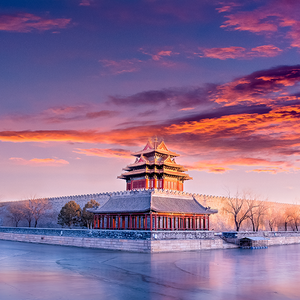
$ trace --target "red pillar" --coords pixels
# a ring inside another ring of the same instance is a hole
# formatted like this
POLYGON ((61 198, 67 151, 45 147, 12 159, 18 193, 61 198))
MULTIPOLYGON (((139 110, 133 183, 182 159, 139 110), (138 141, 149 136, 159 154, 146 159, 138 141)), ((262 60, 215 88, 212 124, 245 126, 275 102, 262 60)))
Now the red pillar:
POLYGON ((129 228, 131 231, 132 227, 132 215, 130 215, 129 218, 129 228))
POLYGON ((94 215, 94 228, 96 228, 96 215, 94 215))
POLYGON ((150 231, 152 231, 153 226, 152 222, 153 224, 153 215, 150 213, 149 217, 150 215, 150 231))
POLYGON ((150 178, 146 177, 145 182, 145 188, 148 189, 149 189, 149 179, 150 178))

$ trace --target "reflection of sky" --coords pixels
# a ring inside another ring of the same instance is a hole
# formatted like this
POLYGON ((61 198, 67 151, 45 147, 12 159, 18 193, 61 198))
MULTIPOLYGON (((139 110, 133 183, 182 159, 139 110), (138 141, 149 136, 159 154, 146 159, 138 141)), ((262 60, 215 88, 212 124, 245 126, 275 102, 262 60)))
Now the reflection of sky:
POLYGON ((201 299, 246 299, 250 300, 259 299, 297 299, 300 291, 297 281, 299 277, 299 268, 294 268, 299 262, 299 245, 279 246, 258 250, 222 250, 190 252, 147 254, 112 251, 20 243, 1 241, 0 259, 1 263, 0 276, 0 299, 20 299, 97 299, 101 297, 113 299, 201 299))
POLYGON ((168 146, 183 156, 177 161, 189 167, 194 180, 186 183, 186 190, 203 194, 224 195, 224 187, 233 191, 239 188, 250 188, 270 200, 292 202, 299 200, 299 186, 296 182, 299 166, 299 94, 300 68, 298 64, 300 43, 300 3, 295 0, 286 2, 265 0, 253 3, 242 1, 188 1, 175 0, 149 1, 97 1, 91 0, 31 1, 3 0, 0 5, 0 35, 1 39, 0 60, 0 141, 1 145, 0 158, 1 168, 0 179, 3 184, 0 200, 25 198, 33 194, 41 197, 123 190, 125 185, 116 179, 124 166, 132 161, 128 156, 129 151, 139 150, 149 137, 158 136, 164 138, 168 146))

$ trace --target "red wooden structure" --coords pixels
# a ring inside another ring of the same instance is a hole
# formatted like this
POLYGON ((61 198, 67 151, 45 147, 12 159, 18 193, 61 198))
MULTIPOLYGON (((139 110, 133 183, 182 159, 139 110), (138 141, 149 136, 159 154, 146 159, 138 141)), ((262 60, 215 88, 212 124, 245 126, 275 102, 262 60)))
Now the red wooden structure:
POLYGON ((94 213, 94 228, 99 229, 122 230, 209 230, 209 215, 217 212, 217 210, 212 210, 201 205, 196 194, 183 193, 183 181, 193 179, 185 173, 186 169, 176 163, 175 158, 179 154, 169 151, 163 141, 158 142, 157 139, 153 142, 149 140, 143 150, 132 154, 137 157, 135 162, 124 169, 126 172, 117 178, 125 179, 127 183, 127 192, 112 193, 108 201, 101 207, 88 210, 94 213))
POLYGON ((126 180, 126 190, 147 189, 163 189, 183 191, 183 184, 185 180, 193 179, 183 172, 188 170, 175 162, 175 157, 179 156, 179 154, 168 150, 168 149, 163 141, 159 142, 155 139, 154 141, 149 140, 145 147, 141 151, 131 154, 136 157, 135 163, 128 165, 124 170, 127 171, 117 178, 126 180))
POLYGON ((200 205, 197 195, 182 192, 158 190, 139 190, 137 191, 127 191, 112 194, 109 200, 101 207, 89 210, 94 213, 94 229, 125 230, 209 230, 209 215, 218 212, 200 205))
POLYGON ((130 230, 209 230, 209 215, 176 214, 155 214, 153 213, 149 214, 145 213, 135 214, 128 214, 124 213, 122 214, 96 214, 94 221, 94 229, 98 229, 123 230, 121 229, 130 230))

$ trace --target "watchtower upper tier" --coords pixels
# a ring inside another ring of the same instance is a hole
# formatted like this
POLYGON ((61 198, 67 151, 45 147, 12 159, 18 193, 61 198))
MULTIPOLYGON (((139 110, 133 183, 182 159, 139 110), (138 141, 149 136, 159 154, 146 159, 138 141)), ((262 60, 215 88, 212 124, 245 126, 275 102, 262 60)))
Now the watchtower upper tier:
POLYGON ((188 170, 175 162, 175 158, 180 155, 169 150, 163 141, 158 142, 156 138, 154 141, 149 140, 146 145, 142 150, 131 154, 137 158, 134 163, 129 165, 123 169, 125 173, 121 174, 118 178, 127 180, 127 190, 140 189, 153 189, 151 188, 183 191, 183 181, 193 179, 183 172, 188 170))

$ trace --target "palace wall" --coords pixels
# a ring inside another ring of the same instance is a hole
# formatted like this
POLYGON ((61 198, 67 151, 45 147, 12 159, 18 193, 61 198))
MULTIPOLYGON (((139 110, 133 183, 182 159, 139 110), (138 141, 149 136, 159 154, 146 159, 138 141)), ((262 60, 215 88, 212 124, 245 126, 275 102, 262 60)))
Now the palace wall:
MULTIPOLYGON (((52 209, 38 221, 38 227, 42 227, 51 228, 60 227, 57 223, 57 217, 62 207, 68 202, 72 200, 79 204, 82 209, 88 201, 93 199, 100 203, 100 206, 104 205, 109 199, 110 195, 127 193, 130 191, 120 191, 122 192, 107 193, 103 193, 57 197, 47 198, 52 205, 52 209)), ((216 231, 224 231, 233 230, 234 226, 232 216, 224 211, 224 207, 228 198, 216 196, 197 194, 191 194, 186 192, 174 191, 168 191, 168 193, 173 193, 176 195, 193 195, 203 206, 212 208, 213 209, 218 209, 218 213, 210 216, 210 229, 216 231)), ((29 200, 21 200, 23 201, 5 202, 0 202, 0 226, 15 226, 7 217, 8 209, 12 203, 19 203, 21 204, 29 200)), ((284 212, 287 208, 292 206, 292 204, 288 204, 272 202, 266 202, 267 206, 277 211, 284 212)), ((251 225, 248 220, 242 224, 241 230, 252 230, 251 225)), ((266 219, 260 227, 261 230, 270 230, 269 229, 266 219)), ((19 224, 19 226, 26 226, 28 225, 26 221, 22 220, 19 224)), ((284 230, 283 226, 274 228, 277 230, 284 230)))

